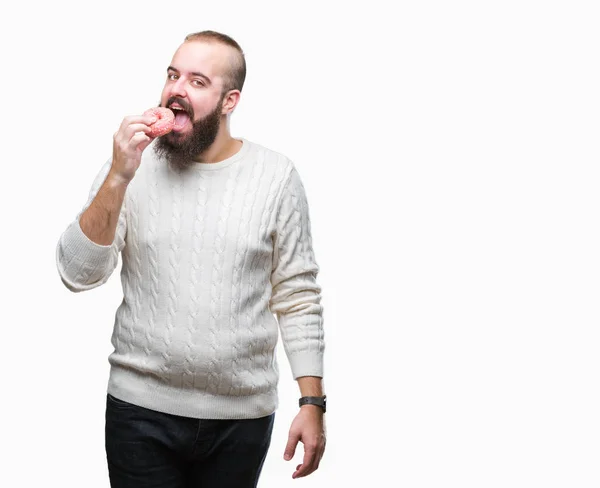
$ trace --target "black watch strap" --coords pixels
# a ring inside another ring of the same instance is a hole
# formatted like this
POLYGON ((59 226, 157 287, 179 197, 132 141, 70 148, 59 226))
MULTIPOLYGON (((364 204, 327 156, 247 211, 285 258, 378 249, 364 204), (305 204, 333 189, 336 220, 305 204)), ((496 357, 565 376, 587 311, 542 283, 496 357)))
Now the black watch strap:
POLYGON ((320 406, 323 410, 324 414, 326 411, 326 396, 304 396, 306 397, 301 397, 299 400, 299 406, 307 405, 308 404, 320 406))

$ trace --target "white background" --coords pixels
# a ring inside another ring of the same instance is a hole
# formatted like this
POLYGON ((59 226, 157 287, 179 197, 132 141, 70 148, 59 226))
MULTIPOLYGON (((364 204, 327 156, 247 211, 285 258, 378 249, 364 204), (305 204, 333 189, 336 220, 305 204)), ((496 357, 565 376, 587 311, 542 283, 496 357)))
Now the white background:
POLYGON ((248 75, 241 102, 232 119, 232 132, 289 155, 299 170, 309 198, 315 254, 321 268, 327 347, 325 388, 329 397, 327 450, 319 470, 305 480, 290 479, 303 450, 290 462, 282 461, 288 428, 297 410, 298 391, 280 348, 280 403, 272 444, 259 486, 263 488, 295 486, 468 487, 600 487, 599 301, 600 265, 598 133, 600 117, 599 13, 593 1, 424 1, 392 2, 154 2, 146 0, 115 3, 22 2, 4 7, 0 16, 2 120, 1 222, 2 290, 2 465, 0 486, 109 487, 104 447, 104 402, 114 313, 121 300, 120 266, 104 287, 74 295, 61 285, 54 261, 57 239, 85 203, 92 180, 112 152, 112 137, 123 117, 156 105, 170 58, 186 34, 205 29, 221 30, 238 40, 247 55, 248 75))

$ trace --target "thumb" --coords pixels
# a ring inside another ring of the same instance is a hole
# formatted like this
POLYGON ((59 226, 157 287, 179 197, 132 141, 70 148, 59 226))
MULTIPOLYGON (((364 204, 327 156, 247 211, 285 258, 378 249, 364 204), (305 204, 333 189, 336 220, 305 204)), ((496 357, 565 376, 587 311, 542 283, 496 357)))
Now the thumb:
POLYGON ((292 432, 290 432, 284 453, 284 460, 288 461, 292 459, 294 455, 297 444, 299 440, 299 434, 292 432))

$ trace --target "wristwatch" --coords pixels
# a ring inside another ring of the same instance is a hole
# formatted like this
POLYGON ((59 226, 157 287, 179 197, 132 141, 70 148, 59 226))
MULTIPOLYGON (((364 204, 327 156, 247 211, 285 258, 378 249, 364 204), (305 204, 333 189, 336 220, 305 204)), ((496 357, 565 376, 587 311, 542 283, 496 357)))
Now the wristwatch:
POLYGON ((299 406, 308 405, 306 404, 316 405, 322 408, 324 414, 326 411, 326 396, 306 396, 299 399, 299 406))

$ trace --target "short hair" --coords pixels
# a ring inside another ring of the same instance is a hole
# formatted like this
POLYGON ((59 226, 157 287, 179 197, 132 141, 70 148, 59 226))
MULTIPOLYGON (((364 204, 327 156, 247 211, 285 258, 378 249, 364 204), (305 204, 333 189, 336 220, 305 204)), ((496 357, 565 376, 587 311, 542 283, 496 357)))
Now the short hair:
POLYGON ((228 72, 224 74, 224 79, 223 94, 229 90, 236 89, 241 92, 246 76, 246 67, 245 56, 240 46, 234 39, 227 35, 222 33, 210 30, 207 30, 189 34, 185 37, 184 42, 197 41, 215 42, 227 45, 233 48, 237 51, 237 55, 231 57, 230 60, 228 72))

